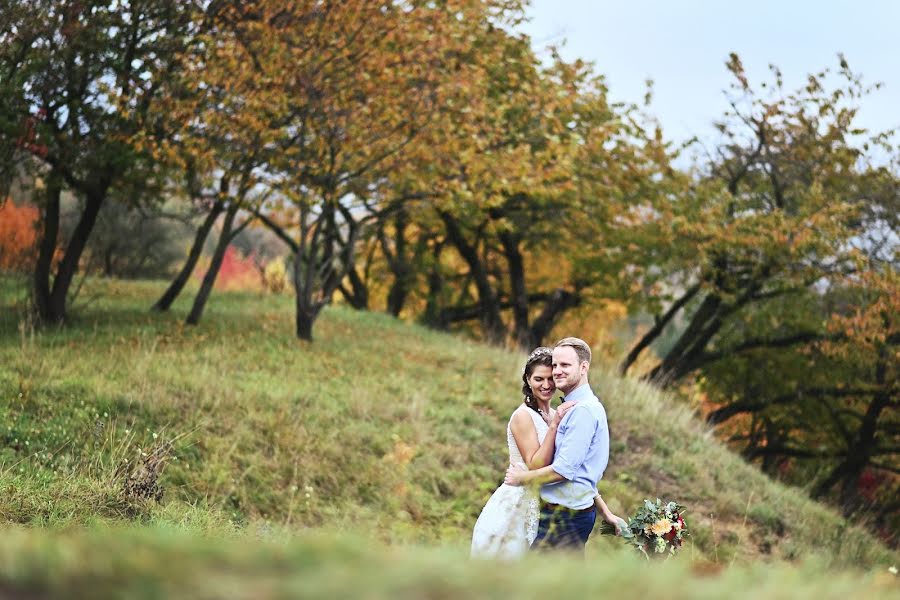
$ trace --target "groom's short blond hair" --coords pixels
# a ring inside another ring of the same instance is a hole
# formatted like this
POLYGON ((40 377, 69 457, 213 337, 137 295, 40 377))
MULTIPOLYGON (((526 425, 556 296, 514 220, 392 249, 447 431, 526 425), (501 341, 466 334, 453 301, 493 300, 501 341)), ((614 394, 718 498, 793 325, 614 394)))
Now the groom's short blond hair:
POLYGON ((590 347, 585 341, 575 337, 567 337, 557 341, 553 348, 566 347, 571 347, 575 351, 580 363, 583 362, 591 363, 592 355, 590 347))

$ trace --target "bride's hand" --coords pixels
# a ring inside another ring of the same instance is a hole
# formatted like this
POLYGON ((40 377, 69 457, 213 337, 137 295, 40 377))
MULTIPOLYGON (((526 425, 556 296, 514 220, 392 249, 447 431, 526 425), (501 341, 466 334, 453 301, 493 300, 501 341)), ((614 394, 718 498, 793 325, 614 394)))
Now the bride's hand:
POLYGON ((513 486, 522 486, 521 474, 529 472, 527 468, 523 463, 515 463, 510 466, 507 471, 505 476, 504 483, 513 486))
POLYGON ((551 427, 558 427, 558 426, 562 419, 569 410, 574 407, 577 403, 573 401, 568 401, 562 403, 556 410, 556 411, 551 422, 551 427))

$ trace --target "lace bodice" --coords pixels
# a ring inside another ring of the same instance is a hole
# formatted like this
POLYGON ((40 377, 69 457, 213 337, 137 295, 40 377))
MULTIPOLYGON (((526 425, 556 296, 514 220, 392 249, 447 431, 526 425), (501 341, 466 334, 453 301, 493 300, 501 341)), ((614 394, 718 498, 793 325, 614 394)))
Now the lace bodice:
POLYGON ((523 403, 512 413, 510 420, 507 426, 507 437, 510 460, 510 464, 523 463, 525 462, 521 455, 511 430, 511 424, 512 418, 518 411, 526 411, 532 419, 536 429, 539 443, 542 444, 549 429, 549 427, 537 412, 529 408, 523 403))

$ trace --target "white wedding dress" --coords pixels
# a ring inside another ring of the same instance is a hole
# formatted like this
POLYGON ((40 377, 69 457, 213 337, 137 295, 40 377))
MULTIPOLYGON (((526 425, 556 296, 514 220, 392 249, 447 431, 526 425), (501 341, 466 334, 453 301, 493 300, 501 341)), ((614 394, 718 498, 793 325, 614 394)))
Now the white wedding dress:
MULTIPOLYGON (((513 559, 521 556, 527 551, 537 534, 539 507, 537 493, 522 487, 502 484, 492 495, 484 507, 474 527, 471 550, 471 557, 513 559)), ((530 409, 523 403, 513 412, 526 411, 534 422, 539 443, 543 442, 549 427, 537 412, 530 409)), ((510 460, 510 464, 524 463, 508 423, 507 428, 507 438, 510 460)))

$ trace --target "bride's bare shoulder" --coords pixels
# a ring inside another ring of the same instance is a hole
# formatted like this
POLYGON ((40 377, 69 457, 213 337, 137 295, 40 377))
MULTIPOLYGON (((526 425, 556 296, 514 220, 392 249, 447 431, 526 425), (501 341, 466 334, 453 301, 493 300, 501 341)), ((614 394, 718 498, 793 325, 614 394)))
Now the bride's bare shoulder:
POLYGON ((527 419, 528 417, 527 412, 528 408, 523 402, 511 413, 510 417, 510 421, 516 420, 527 419))

